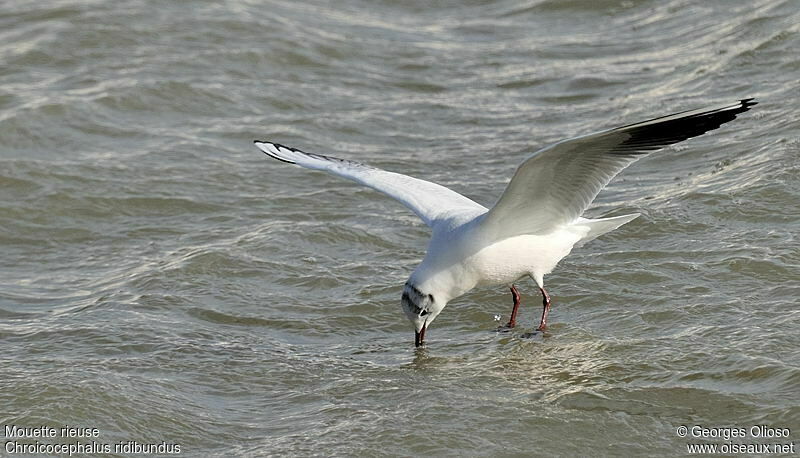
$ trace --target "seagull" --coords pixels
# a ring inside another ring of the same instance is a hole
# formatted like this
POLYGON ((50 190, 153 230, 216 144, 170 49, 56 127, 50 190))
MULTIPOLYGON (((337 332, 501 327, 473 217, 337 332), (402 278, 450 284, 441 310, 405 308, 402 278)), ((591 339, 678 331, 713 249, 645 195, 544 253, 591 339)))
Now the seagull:
POLYGON ((255 145, 270 157, 288 163, 333 174, 371 188, 397 200, 417 215, 431 230, 432 235, 424 258, 405 283, 400 302, 404 312, 415 328, 415 347, 423 345, 427 329, 450 301, 477 287, 507 285, 512 293, 513 305, 509 321, 502 329, 514 329, 521 296, 514 283, 528 276, 536 283, 542 296, 542 315, 536 331, 545 331, 552 301, 542 281, 572 249, 635 219, 639 213, 590 220, 581 216, 602 189, 621 171, 640 158, 664 147, 705 133, 731 121, 757 103, 751 97, 732 104, 685 111, 561 141, 535 152, 520 164, 499 200, 489 209, 465 196, 438 184, 344 159, 312 153, 268 141, 255 141, 255 145))

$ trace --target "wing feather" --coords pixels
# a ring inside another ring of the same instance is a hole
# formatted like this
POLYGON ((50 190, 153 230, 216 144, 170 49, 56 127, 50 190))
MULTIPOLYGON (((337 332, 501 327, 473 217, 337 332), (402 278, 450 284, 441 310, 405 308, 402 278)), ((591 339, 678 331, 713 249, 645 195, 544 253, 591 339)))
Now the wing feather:
POLYGON ((276 143, 255 140, 255 145, 269 156, 281 161, 312 169, 324 171, 342 177, 371 188, 397 200, 411 210, 429 226, 433 228, 441 223, 456 220, 461 221, 473 218, 486 212, 486 208, 466 197, 446 187, 427 181, 369 166, 361 163, 329 156, 305 152, 276 143))
POLYGON ((613 177, 638 159, 665 146, 679 142, 718 128, 757 103, 750 99, 744 99, 735 104, 682 112, 559 142, 536 152, 519 166, 505 191, 496 204, 485 216, 481 224, 496 240, 522 234, 546 234, 560 226, 572 223, 585 211, 597 195, 613 177))

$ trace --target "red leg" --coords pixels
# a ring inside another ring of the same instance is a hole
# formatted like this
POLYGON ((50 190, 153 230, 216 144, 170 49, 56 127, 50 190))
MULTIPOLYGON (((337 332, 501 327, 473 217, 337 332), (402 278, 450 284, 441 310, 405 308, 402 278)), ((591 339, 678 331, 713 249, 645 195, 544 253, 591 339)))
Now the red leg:
POLYGON ((514 303, 510 318, 508 322, 505 327, 509 329, 514 328, 516 324, 516 316, 521 302, 520 295, 514 284, 512 284, 510 289, 513 297, 514 303))
POLYGON ((550 297, 544 288, 540 288, 540 292, 542 293, 543 299, 543 310, 541 320, 538 328, 536 329, 539 331, 544 331, 546 328, 547 320, 547 316, 550 308, 551 302, 550 297))

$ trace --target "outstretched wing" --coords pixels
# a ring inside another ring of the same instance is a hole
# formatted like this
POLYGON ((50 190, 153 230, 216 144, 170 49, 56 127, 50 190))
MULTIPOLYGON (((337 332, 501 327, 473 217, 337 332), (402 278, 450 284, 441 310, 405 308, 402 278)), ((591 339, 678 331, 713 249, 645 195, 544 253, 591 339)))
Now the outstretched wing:
POLYGON ((268 155, 281 161, 302 166, 310 169, 321 170, 354 181, 383 193, 397 200, 411 210, 432 228, 440 223, 457 218, 469 219, 486 212, 486 208, 466 197, 441 185, 404 175, 383 170, 352 161, 305 152, 279 144, 265 141, 255 141, 256 146, 268 155))
POLYGON ((519 166, 502 196, 480 223, 495 240, 522 234, 541 234, 550 232, 555 228, 575 221, 613 177, 639 158, 667 145, 673 144, 718 128, 757 103, 750 98, 731 105, 687 111, 559 142, 535 153, 519 166))

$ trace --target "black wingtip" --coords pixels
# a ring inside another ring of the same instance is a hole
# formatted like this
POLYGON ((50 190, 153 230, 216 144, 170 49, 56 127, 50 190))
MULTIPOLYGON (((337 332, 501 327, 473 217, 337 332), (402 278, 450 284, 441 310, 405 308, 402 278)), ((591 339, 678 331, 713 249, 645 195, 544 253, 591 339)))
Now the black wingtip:
POLYGON ((740 100, 741 103, 743 108, 748 109, 753 106, 759 103, 755 101, 755 98, 747 98, 745 99, 740 100))
POLYGON ((611 154, 630 155, 641 155, 684 140, 698 136, 715 129, 735 119, 738 115, 747 111, 757 103, 754 98, 740 99, 738 104, 732 104, 719 108, 678 113, 655 119, 642 123, 634 124, 617 129, 627 131, 630 137, 624 141, 610 152, 611 154))
POLYGON ((731 108, 733 110, 728 109, 735 115, 748 111, 754 105, 759 104, 755 100, 755 98, 747 98, 739 100, 740 104, 731 108))
POLYGON ((287 163, 291 164, 295 164, 295 162, 284 158, 276 154, 271 153, 263 149, 258 145, 259 143, 272 145, 275 149, 280 150, 281 148, 286 149, 292 151, 298 151, 298 150, 276 143, 268 141, 254 140, 254 144, 265 154, 277 160, 287 163))

